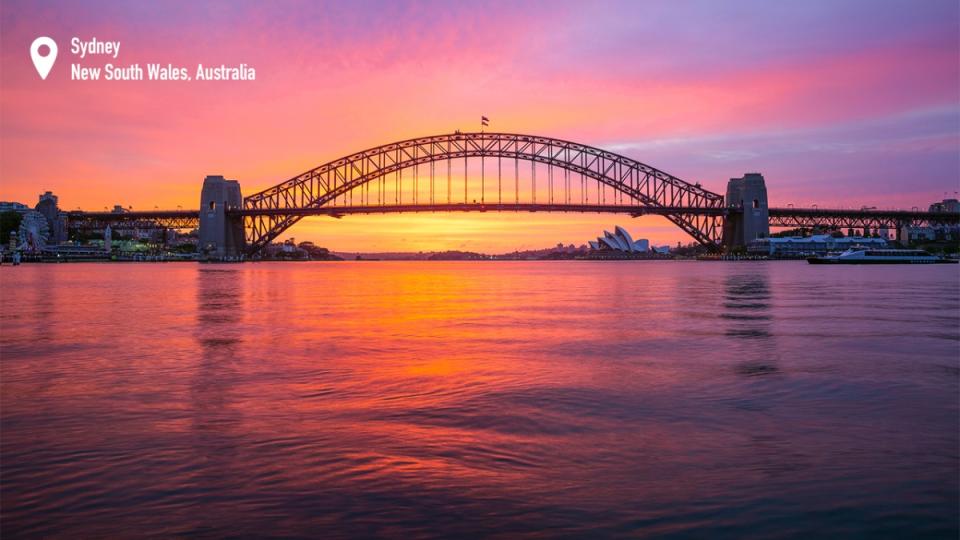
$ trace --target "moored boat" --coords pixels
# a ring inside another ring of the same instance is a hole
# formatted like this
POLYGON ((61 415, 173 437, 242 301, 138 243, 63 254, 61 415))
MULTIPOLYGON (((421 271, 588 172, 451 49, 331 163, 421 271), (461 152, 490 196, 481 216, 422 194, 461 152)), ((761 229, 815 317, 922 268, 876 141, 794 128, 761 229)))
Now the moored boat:
POLYGON ((926 264, 957 263, 958 261, 940 257, 923 250, 899 249, 877 249, 851 248, 837 255, 814 256, 807 259, 810 264, 926 264))

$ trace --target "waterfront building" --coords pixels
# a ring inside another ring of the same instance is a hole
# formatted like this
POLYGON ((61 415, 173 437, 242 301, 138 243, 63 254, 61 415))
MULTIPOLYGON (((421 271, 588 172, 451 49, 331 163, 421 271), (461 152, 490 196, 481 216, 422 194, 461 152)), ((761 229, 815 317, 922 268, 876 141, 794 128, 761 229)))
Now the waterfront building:
POLYGON ((5 212, 12 211, 17 212, 23 214, 31 209, 26 205, 18 202, 6 201, 0 201, 0 212, 5 212))
POLYGON ((901 240, 907 243, 935 241, 937 236, 934 228, 927 226, 916 226, 904 225, 901 229, 901 240))
POLYGON ((900 230, 902 242, 909 243, 944 241, 957 241, 960 237, 960 227, 953 225, 938 224, 933 226, 918 226, 904 225, 900 230))
POLYGON ((614 234, 604 230, 604 236, 597 237, 597 241, 588 241, 591 250, 598 251, 613 251, 631 253, 645 253, 649 251, 649 241, 645 239, 641 239, 634 241, 631 236, 625 229, 620 226, 616 226, 614 234))
POLYGON ((824 255, 830 252, 842 251, 857 246, 876 248, 883 248, 888 246, 887 240, 883 238, 858 236, 836 237, 827 234, 804 237, 776 237, 757 239, 748 244, 747 250, 750 255, 788 258, 793 257, 803 257, 815 255, 824 255))

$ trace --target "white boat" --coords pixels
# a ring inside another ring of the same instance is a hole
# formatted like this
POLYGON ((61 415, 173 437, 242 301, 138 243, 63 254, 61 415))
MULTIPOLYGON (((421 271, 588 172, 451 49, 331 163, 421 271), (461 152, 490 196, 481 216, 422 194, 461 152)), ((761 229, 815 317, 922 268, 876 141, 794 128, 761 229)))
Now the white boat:
POLYGON ((958 261, 946 259, 931 254, 923 250, 899 249, 883 249, 851 248, 837 255, 830 255, 811 257, 806 260, 811 264, 926 264, 957 263, 958 261))

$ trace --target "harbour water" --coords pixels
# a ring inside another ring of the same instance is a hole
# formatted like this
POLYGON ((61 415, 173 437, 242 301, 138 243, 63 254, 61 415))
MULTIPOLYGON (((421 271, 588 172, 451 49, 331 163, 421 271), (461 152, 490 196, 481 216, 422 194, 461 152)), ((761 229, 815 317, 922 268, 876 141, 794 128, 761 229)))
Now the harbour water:
POLYGON ((0 496, 3 537, 260 536, 287 537, 459 537, 472 536, 788 538, 958 538, 960 503, 960 269, 954 265, 817 267, 801 262, 555 262, 390 262, 202 264, 56 264, 0 267, 0 496))

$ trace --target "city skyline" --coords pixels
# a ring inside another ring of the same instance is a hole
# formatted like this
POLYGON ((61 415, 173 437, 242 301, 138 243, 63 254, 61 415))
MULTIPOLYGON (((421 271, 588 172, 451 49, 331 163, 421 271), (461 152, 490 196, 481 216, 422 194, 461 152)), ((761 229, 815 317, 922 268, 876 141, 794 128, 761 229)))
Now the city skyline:
MULTIPOLYGON (((215 173, 238 179, 247 195, 361 148, 410 137, 479 129, 480 115, 491 117, 490 130, 552 135, 621 153, 722 194, 727 179, 752 171, 763 172, 771 189, 770 205, 924 207, 957 190, 960 58, 956 3, 811 3, 775 6, 745 2, 719 5, 695 3, 669 10, 664 3, 606 3, 597 8, 568 4, 510 9, 504 4, 463 7, 427 4, 336 6, 192 5, 75 7, 48 3, 3 11, 0 116, 0 199, 32 203, 40 192, 54 190, 66 209, 98 210, 117 203, 139 209, 197 207, 202 177, 215 173), (72 36, 120 41, 117 66, 135 62, 249 64, 257 68, 257 81, 209 83, 69 81, 69 42, 72 36), (60 58, 46 82, 39 79, 26 52, 37 35, 49 35, 60 44, 60 58)), ((340 250, 403 251, 458 249, 499 252, 590 240, 609 220, 608 215, 448 214, 310 218, 285 234, 340 250)), ((682 231, 660 217, 619 220, 632 232, 658 244, 690 241, 682 231)))

